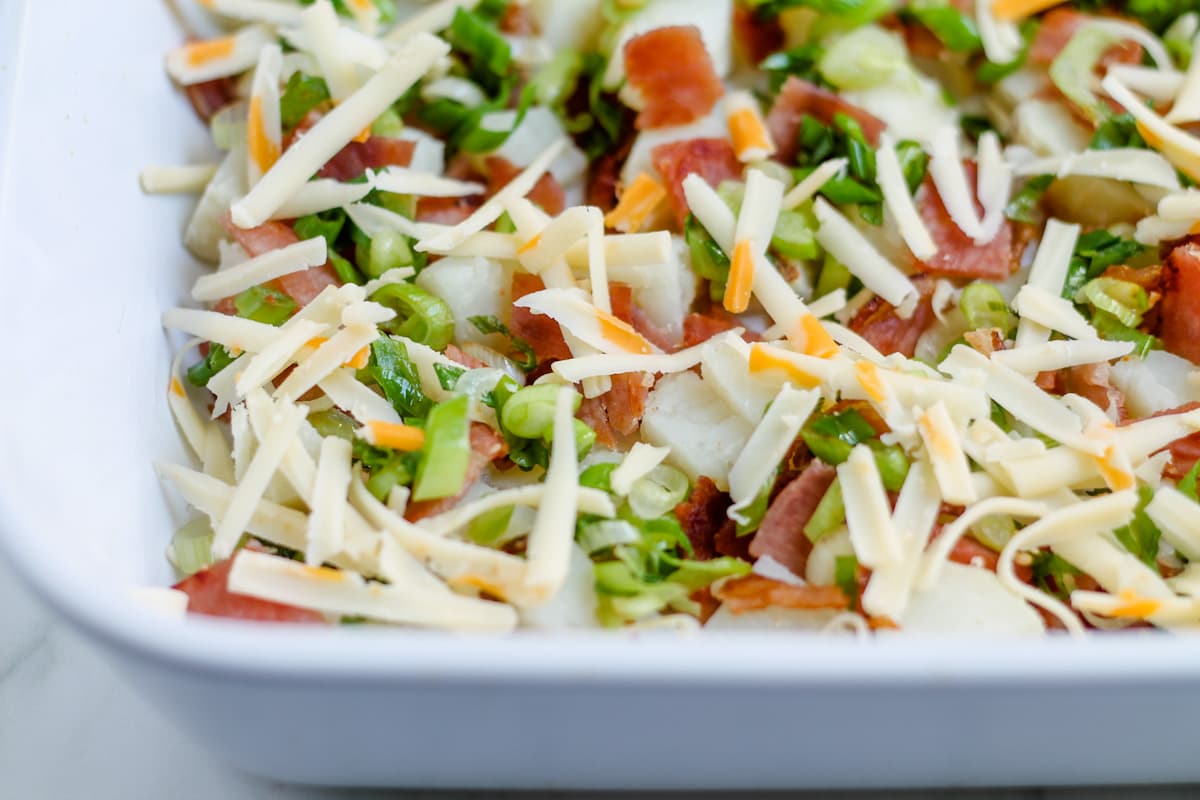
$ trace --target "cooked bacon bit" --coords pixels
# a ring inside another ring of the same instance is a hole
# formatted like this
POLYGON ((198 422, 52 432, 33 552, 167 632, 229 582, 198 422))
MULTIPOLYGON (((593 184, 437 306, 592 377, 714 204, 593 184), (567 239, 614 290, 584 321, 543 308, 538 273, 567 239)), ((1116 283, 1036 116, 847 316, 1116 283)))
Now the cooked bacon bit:
POLYGON ((720 601, 713 595, 709 587, 706 587, 693 593, 689 598, 700 606, 697 616, 702 625, 706 623, 721 605, 720 601))
POLYGON ((609 422, 607 413, 603 399, 599 397, 586 398, 584 397, 576 417, 592 428, 596 435, 596 442, 601 446, 611 449, 616 449, 618 435, 609 422))
POLYGON ((728 579, 715 591, 716 595, 732 613, 739 614, 774 607, 808 610, 846 610, 849 606, 849 600, 838 586, 807 585, 792 585, 754 574, 728 579))
POLYGON ((920 294, 920 300, 909 319, 899 317, 894 306, 879 297, 874 297, 856 313, 850 322, 849 327, 864 338, 883 354, 901 353, 907 357, 912 357, 918 340, 935 318, 933 312, 931 300, 934 282, 929 276, 915 276, 913 282, 920 294))
MULTIPOLYGON (((922 218, 939 250, 928 262, 916 262, 922 270, 934 275, 964 279, 1003 280, 1019 266, 1020 251, 1015 247, 1012 222, 1005 220, 996 236, 986 245, 978 245, 959 228, 949 215, 931 178, 927 177, 915 198, 922 218)), ((976 180, 976 165, 968 161, 963 164, 973 193, 976 180)), ((982 206, 976 201, 976 209, 982 213, 982 206)))
POLYGON ((856 120, 862 128, 864 134, 872 145, 877 145, 879 137, 886 127, 885 123, 866 111, 848 102, 835 94, 797 77, 791 75, 784 84, 767 117, 767 126, 778 149, 775 158, 786 164, 794 163, 797 147, 797 136, 803 115, 809 115, 826 124, 830 124, 837 113, 844 113, 856 120))
POLYGON ((1123 392, 1113 385, 1110 379, 1111 367, 1106 361, 1100 363, 1081 365, 1061 370, 1062 394, 1071 393, 1085 397, 1107 413, 1122 421, 1128 416, 1123 392))
POLYGON ((479 479, 487 465, 507 455, 507 444, 501 435, 487 425, 479 422, 472 422, 470 429, 470 443, 471 453, 462 490, 458 496, 410 503, 405 511, 405 518, 410 521, 415 521, 442 513, 453 508, 479 479))
POLYGON ((662 144, 653 149, 651 155, 653 165, 664 179, 679 228, 683 226, 689 211, 682 183, 689 174, 697 174, 715 188, 724 180, 739 179, 742 174, 742 167, 729 141, 723 138, 702 138, 662 144))
POLYGON ((744 59, 752 64, 758 64, 769 55, 783 48, 785 43, 785 34, 776 17, 761 18, 752 10, 739 3, 734 5, 733 26, 734 41, 744 59))
POLYGON ((352 141, 327 162, 318 173, 320 177, 346 181, 359 177, 368 169, 380 169, 390 166, 409 166, 415 147, 415 142, 393 138, 371 136, 362 142, 352 141))
MULTIPOLYGON (((1051 11, 1043 17, 1036 36, 1030 48, 1029 59, 1032 63, 1047 66, 1052 62, 1080 28, 1095 17, 1066 7, 1060 7, 1051 11)), ((1132 40, 1126 40, 1109 49, 1099 63, 1102 69, 1115 64, 1140 64, 1142 60, 1142 47, 1132 40)))
POLYGON ((233 78, 218 78, 209 81, 188 85, 185 89, 185 93, 197 116, 207 124, 216 113, 234 101, 235 95, 233 78))
POLYGON ((509 2, 506 6, 503 14, 498 23, 499 29, 505 34, 520 36, 531 36, 539 34, 537 21, 528 5, 523 2, 509 2))
POLYGON ((995 352, 1005 350, 1005 343, 1001 332, 997 327, 964 332, 963 337, 967 344, 982 354, 988 356, 995 352))
POLYGON ((651 30, 626 41, 623 52, 628 83, 642 95, 644 105, 635 122, 635 127, 642 130, 687 124, 707 115, 724 92, 724 86, 716 74, 709 53, 696 26, 671 26, 651 30))
POLYGON ((674 345, 666 333, 655 324, 641 307, 632 302, 632 289, 626 284, 609 283, 610 300, 613 315, 632 326, 636 332, 656 346, 667 352, 674 350, 674 345))
MULTIPOLYGON (((513 306, 510 327, 514 335, 528 342, 534 350, 536 358, 540 364, 572 357, 564 339, 559 325, 548 316, 535 314, 528 309, 513 306)), ((512 290, 512 298, 514 302, 524 296, 545 289, 544 285, 540 277, 517 272, 513 277, 512 290)))
MULTIPOLYGON (((1165 477, 1176 481, 1185 476, 1200 458, 1200 433, 1194 433, 1171 442, 1168 446, 1151 455, 1156 455, 1164 451, 1168 451, 1171 457, 1163 473, 1165 477)), ((1190 402, 1180 406, 1152 414, 1151 417, 1155 417, 1186 413, 1200 408, 1200 402, 1190 402)), ((1135 420, 1122 420, 1123 424, 1135 420)))
POLYGON ((719 556, 729 556, 750 561, 749 546, 751 536, 737 536, 736 525, 726 514, 732 500, 728 494, 719 490, 709 477, 700 476, 688 498, 675 508, 675 514, 693 546, 696 559, 705 560, 719 556))
MULTIPOLYGON (((253 257, 296 243, 299 239, 291 227, 279 221, 270 221, 254 228, 243 229, 233 225, 227 214, 222 221, 225 231, 253 257)), ((332 267, 327 263, 310 269, 287 274, 266 284, 287 295, 301 307, 307 306, 325 287, 341 283, 332 267)), ((232 298, 225 298, 214 305, 214 310, 230 314, 235 313, 232 298)))
POLYGON ((455 225, 463 221, 482 205, 483 201, 481 196, 469 197, 423 197, 418 199, 416 214, 417 221, 445 225, 455 225))
POLYGON ((484 368, 488 366, 485 362, 466 353, 453 344, 448 344, 444 351, 444 356, 469 369, 477 369, 484 368))
POLYGON ((1200 245, 1188 243, 1173 249, 1166 261, 1162 292, 1160 335, 1167 350, 1200 365, 1200 245))
POLYGON ((229 574, 233 564, 233 557, 215 564, 179 582, 173 587, 189 596, 187 612, 209 616, 268 622, 307 623, 324 623, 326 618, 318 612, 248 596, 231 593, 227 587, 229 574))
MULTIPOLYGON (((556 216, 562 212, 566 206, 565 191, 552 174, 546 173, 541 177, 526 197, 551 216, 556 216)), ((506 159, 496 156, 490 156, 484 161, 488 184, 488 195, 493 194, 505 186, 522 171, 506 159)))
POLYGON ((772 500, 750 545, 750 554, 756 558, 769 556, 788 568, 794 574, 802 577, 805 573, 808 559, 813 545, 803 531, 820 501, 836 477, 836 469, 818 461, 813 461, 772 500))
POLYGON ((616 149, 601 156, 590 164, 586 190, 586 204, 598 207, 606 214, 616 206, 621 169, 628 157, 633 143, 632 137, 627 137, 616 149))

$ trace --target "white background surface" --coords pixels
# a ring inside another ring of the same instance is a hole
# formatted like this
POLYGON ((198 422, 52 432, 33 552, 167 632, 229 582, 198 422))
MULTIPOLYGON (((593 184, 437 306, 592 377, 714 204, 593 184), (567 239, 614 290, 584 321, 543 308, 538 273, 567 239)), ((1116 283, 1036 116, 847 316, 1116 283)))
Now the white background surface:
MULTIPOLYGON (((210 758, 139 697, 86 642, 49 615, 14 578, 9 568, 0 560, 0 778, 3 797, 25 800, 88 798, 92 800, 166 798, 173 800, 331 800, 350 797, 362 800, 385 797, 497 800, 522 796, 504 793, 362 792, 282 786, 241 775, 210 758)), ((966 797, 975 800, 1168 800, 1200 797, 1200 786, 1156 789, 1122 787, 1096 790, 1020 790, 826 794, 801 796, 868 800, 966 797)), ((681 795, 643 795, 661 800, 693 796, 681 795)), ((572 796, 556 793, 536 796, 547 800, 572 796)), ((615 798, 613 794, 590 794, 590 799, 615 798)), ((756 795, 723 796, 749 800, 756 795)))

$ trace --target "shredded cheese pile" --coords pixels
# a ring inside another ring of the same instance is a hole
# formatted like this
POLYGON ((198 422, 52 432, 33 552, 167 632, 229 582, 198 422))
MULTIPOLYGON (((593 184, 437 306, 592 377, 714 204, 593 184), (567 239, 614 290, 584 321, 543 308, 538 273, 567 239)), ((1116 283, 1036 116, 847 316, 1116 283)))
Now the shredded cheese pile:
MULTIPOLYGON (((522 625, 594 626, 598 601, 618 609, 621 622, 650 625, 692 612, 690 592, 736 585, 749 562, 669 599, 643 587, 607 601, 601 556, 641 536, 627 511, 681 473, 694 496, 703 478, 729 497, 719 513, 749 531, 754 572, 795 591, 838 584, 848 593, 846 607, 812 627, 1043 631, 1043 616, 1075 634, 1097 624, 1200 625, 1200 502, 1170 475, 1171 445, 1200 432, 1200 376, 1185 358, 1141 346, 1143 308, 1113 336, 1109 317, 1127 312, 1110 284, 1075 281, 1100 227, 1138 247, 1176 244, 1200 227, 1200 141, 1187 126, 1200 119, 1200 57, 1179 69, 1159 34, 1134 21, 1083 17, 1051 66, 1023 63, 1022 19, 1052 25, 1059 3, 979 0, 965 17, 978 42, 948 57, 949 70, 1011 64, 1006 73, 950 108, 901 42, 898 60, 837 66, 839 36, 893 36, 877 25, 808 42, 824 53, 808 79, 882 126, 817 119, 835 151, 780 164, 802 131, 781 125, 754 72, 732 70, 731 2, 649 3, 614 22, 584 13, 615 49, 603 54, 594 91, 642 111, 655 100, 636 91, 620 46, 634 37, 680 24, 698 31, 725 96, 690 123, 638 131, 628 126, 614 201, 607 209, 584 202, 588 155, 551 100, 536 97, 476 114, 476 131, 433 136, 403 113, 409 103, 480 110, 489 95, 461 69, 488 56, 453 27, 463 14, 485 14, 488 4, 440 0, 401 20, 388 19, 374 2, 348 2, 341 17, 329 1, 209 0, 201 4, 227 31, 174 48, 165 59, 169 77, 190 90, 222 82, 230 102, 213 122, 223 162, 146 168, 143 190, 201 194, 185 243, 216 266, 195 280, 190 300, 217 308, 169 308, 163 326, 186 338, 171 366, 167 402, 196 464, 159 464, 161 475, 211 526, 211 561, 231 559, 226 592, 340 618, 455 630, 508 631, 522 625), (418 394, 437 410, 466 398, 466 425, 488 427, 512 459, 523 442, 541 442, 543 462, 528 472, 485 461, 431 513, 414 514, 440 436, 428 406, 418 415, 372 374, 381 344, 401 345, 418 394), (824 458, 807 436, 847 407, 885 429, 872 437, 837 433, 846 446, 790 535, 808 566, 798 575, 771 548, 791 459, 824 458), (622 391, 642 392, 645 412, 607 448, 579 438, 580 423, 622 391), (520 368, 498 347, 520 316, 563 340, 565 356, 520 368), (338 218, 380 260, 387 246, 408 248, 406 264, 371 273, 324 233, 296 221, 338 218), (1058 83, 1088 38, 1139 47, 1153 66, 1084 64, 1084 87, 1058 83), (503 381, 548 389, 537 433, 522 433, 496 398, 503 381), (733 171, 714 181, 701 158, 680 176, 663 168, 663 147, 718 141, 733 171), (405 322, 420 313, 393 299, 414 286, 451 314, 440 343, 405 322), (1126 410, 1052 377, 1087 368, 1111 375, 1133 408, 1126 410), (347 153, 404 145, 405 163, 369 164, 354 178, 322 172, 347 153), (417 472, 381 493, 363 451, 411 461, 417 472), (983 312, 969 301, 979 277, 966 262, 1007 247, 983 312), (286 109, 298 81, 321 79, 325 96, 301 129, 286 109), (476 166, 503 156, 512 172, 494 185, 450 167, 447 149, 476 166), (318 271, 326 277, 277 319, 255 318, 244 303, 293 301, 318 271), (702 341, 685 338, 693 310, 728 322, 702 341), (217 347, 227 356, 199 385, 187 367, 217 347), (805 524, 835 498, 842 516, 814 537, 805 524), (907 348, 868 323, 874 312, 897 332, 920 324, 907 348), (538 199, 548 182, 562 188, 566 207, 550 215, 538 199), (336 410, 352 433, 319 433, 315 417, 336 410), (451 218, 423 217, 412 209, 461 203, 466 211, 451 218), (500 513, 502 538, 490 542, 471 532, 500 513), (1087 148, 1108 126, 1124 126, 1119 144, 1087 148), (285 243, 255 245, 272 225, 298 235, 285 243), (499 133, 496 145, 466 154, 465 138, 499 133), (580 478, 598 462, 614 466, 602 486, 580 478), (968 138, 960 124, 983 113, 990 129, 968 138), (977 608, 980 621, 935 610, 935 604, 977 608), (1154 529, 1150 551, 1131 550, 1129 537, 1154 529), (881 458, 886 450, 905 464, 898 479, 881 458), (513 298, 514 278, 540 287, 513 298), (485 331, 470 320, 492 316, 501 327, 485 331), (636 612, 631 596, 659 598, 636 612), (1001 539, 980 532, 1002 522, 1001 539)), ((527 77, 589 38, 563 20, 588 4, 511 4, 543 34, 494 33, 527 77)), ((812 35, 784 16, 781 32, 791 46, 812 35)))

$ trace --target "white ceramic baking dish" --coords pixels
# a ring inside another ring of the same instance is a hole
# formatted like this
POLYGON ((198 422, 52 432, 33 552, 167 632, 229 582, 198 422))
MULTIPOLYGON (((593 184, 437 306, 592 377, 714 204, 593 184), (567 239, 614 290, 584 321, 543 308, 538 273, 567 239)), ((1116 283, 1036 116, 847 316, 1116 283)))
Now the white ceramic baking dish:
POLYGON ((891 638, 866 644, 775 633, 691 637, 596 635, 478 638, 371 629, 303 630, 157 618, 124 599, 126 587, 170 581, 162 549, 180 516, 150 466, 154 459, 182 457, 163 399, 169 347, 158 321, 160 309, 183 298, 195 271, 177 241, 190 201, 142 197, 135 180, 142 165, 206 160, 205 133, 163 75, 161 55, 179 35, 163 3, 5 2, 0 7, 0 131, 0 292, 4 332, 0 345, 0 547, 37 592, 119 663, 131 681, 209 749, 248 771, 289 781, 386 786, 747 788, 1179 781, 1200 779, 1192 741, 1200 707, 1200 640, 1153 635, 1117 635, 1085 642, 891 638))

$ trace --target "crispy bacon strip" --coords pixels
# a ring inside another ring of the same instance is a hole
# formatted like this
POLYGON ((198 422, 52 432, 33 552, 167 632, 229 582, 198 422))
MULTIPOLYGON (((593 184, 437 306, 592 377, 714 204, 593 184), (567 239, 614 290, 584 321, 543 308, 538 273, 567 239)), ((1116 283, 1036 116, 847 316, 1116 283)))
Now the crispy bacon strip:
POLYGON ((789 569, 793 574, 804 576, 812 544, 803 531, 820 501, 836 477, 835 469, 820 461, 812 461, 795 479, 791 480, 771 502, 750 545, 750 554, 756 558, 769 556, 789 569))
POLYGON ((723 138, 700 138, 689 140, 665 143, 654 148, 651 153, 652 164, 665 181, 678 228, 682 229, 689 211, 682 183, 689 174, 697 174, 715 188, 723 181, 737 179, 742 176, 742 167, 729 141, 723 138))
POLYGON ((188 595, 188 612, 209 616, 268 622, 303 623, 324 623, 326 618, 318 612, 230 592, 227 587, 229 574, 233 563, 233 557, 213 565, 179 582, 174 588, 188 595))
POLYGON ((920 293, 920 300, 909 319, 902 319, 893 305, 878 297, 873 298, 859 310, 850 322, 849 327, 864 338, 885 355, 898 352, 912 358, 918 340, 934 319, 931 300, 934 281, 926 276, 915 276, 912 281, 920 293))
POLYGON ((726 580, 714 593, 732 613, 738 614, 775 607, 805 610, 846 610, 849 606, 849 600, 839 586, 821 585, 792 585, 754 574, 726 580))
POLYGON ((234 101, 235 95, 233 79, 226 77, 189 85, 185 89, 185 93, 197 116, 207 124, 216 113, 234 101))
POLYGON ((1163 279, 1161 309, 1161 326, 1160 335, 1167 350, 1200 365, 1200 245, 1189 242, 1173 249, 1167 259, 1163 279))
POLYGON ((711 58, 696 26, 668 26, 654 29, 630 39, 624 46, 623 55, 629 85, 639 92, 644 102, 644 107, 635 120, 635 126, 641 130, 688 124, 706 115, 724 93, 724 86, 714 69, 711 58))
MULTIPOLYGON (((916 197, 920 214, 938 249, 936 254, 927 262, 916 262, 919 270, 935 275, 959 279, 1003 280, 1019 266, 1020 251, 1016 245, 1012 221, 1005 219, 995 237, 988 244, 978 245, 960 229, 950 216, 931 178, 927 177, 916 197)), ((977 174, 975 162, 966 161, 964 167, 973 195, 977 174)), ((976 200, 976 210, 982 214, 982 207, 976 200)))

